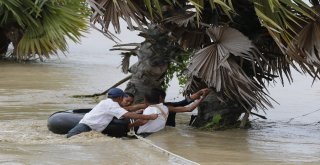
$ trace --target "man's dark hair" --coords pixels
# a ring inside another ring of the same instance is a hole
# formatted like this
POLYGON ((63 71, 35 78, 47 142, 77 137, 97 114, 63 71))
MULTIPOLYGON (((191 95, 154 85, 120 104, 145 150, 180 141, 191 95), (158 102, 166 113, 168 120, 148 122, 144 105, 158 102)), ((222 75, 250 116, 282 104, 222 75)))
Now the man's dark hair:
POLYGON ((156 88, 152 88, 151 90, 146 92, 144 95, 145 101, 150 104, 159 104, 160 102, 160 97, 162 92, 160 92, 160 90, 156 88))
POLYGON ((166 93, 163 89, 159 88, 152 88, 151 91, 155 93, 158 93, 160 99, 160 97, 163 99, 165 99, 166 95, 166 93))

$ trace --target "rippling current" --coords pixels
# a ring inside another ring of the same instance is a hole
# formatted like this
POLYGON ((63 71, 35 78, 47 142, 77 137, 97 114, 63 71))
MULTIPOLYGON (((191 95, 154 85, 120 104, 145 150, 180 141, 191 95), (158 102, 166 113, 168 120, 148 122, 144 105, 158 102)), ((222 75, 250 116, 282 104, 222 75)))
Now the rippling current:
MULTIPOLYGON (((54 112, 62 110, 93 107, 97 102, 92 99, 82 99, 72 98, 71 95, 100 93, 127 75, 120 73, 121 56, 109 51, 113 44, 97 32, 93 31, 83 39, 81 44, 71 44, 69 53, 59 58, 53 58, 44 62, 36 62, 23 64, 11 63, 0 63, 0 164, 116 164, 186 164, 186 162, 174 158, 143 141, 135 139, 130 140, 111 138, 95 132, 86 133, 67 139, 62 135, 54 134, 47 130, 46 124, 48 116, 54 112)), ((149 136, 146 140, 153 144, 192 161, 202 164, 320 164, 320 102, 320 86, 318 80, 311 87, 312 79, 294 72, 294 83, 290 86, 287 82, 284 87, 279 83, 274 86, 269 87, 270 94, 280 105, 274 103, 275 107, 264 112, 258 111, 269 119, 264 120, 251 116, 253 128, 246 130, 238 129, 223 131, 207 132, 195 129, 187 126, 190 113, 177 114, 178 127, 174 128, 168 127, 163 131, 149 136)), ((177 81, 173 80, 168 91, 168 101, 177 100, 181 98, 177 81)), ((142 41, 135 34, 127 33, 122 36, 126 42, 142 41)), ((125 84, 119 87, 124 88, 125 84)))

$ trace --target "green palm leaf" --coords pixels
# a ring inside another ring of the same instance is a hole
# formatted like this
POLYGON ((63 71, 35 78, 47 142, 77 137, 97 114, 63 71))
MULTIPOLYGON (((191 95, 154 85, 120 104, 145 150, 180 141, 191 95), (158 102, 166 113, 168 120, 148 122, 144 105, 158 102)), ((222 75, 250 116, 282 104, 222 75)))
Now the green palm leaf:
POLYGON ((24 0, 26 1, 18 0, 0 0, 0 27, 2 27, 6 25, 7 24, 17 23, 21 26, 32 25, 34 22, 34 20, 29 14, 30 11, 34 10, 34 4, 32 0, 24 0))
POLYGON ((314 14, 317 13, 313 9, 309 7, 301 0, 293 0, 295 1, 287 0, 253 0, 255 6, 255 10, 257 15, 261 21, 261 24, 267 28, 268 28, 270 33, 274 33, 272 35, 274 39, 279 41, 278 44, 280 48, 282 48, 283 54, 287 51, 283 48, 286 48, 297 34, 301 31, 303 26, 304 26, 311 20, 315 20, 314 14))
POLYGON ((86 12, 87 8, 83 3, 79 3, 79 1, 42 1, 42 3, 38 3, 36 4, 39 10, 40 11, 34 11, 31 15, 36 18, 36 26, 30 26, 26 27, 24 34, 21 39, 18 46, 17 53, 20 59, 23 59, 31 56, 40 55, 44 55, 47 59, 52 54, 57 54, 58 50, 63 52, 67 51, 67 38, 68 38, 75 42, 78 42, 82 32, 83 32, 87 29, 86 20, 87 16, 86 12))

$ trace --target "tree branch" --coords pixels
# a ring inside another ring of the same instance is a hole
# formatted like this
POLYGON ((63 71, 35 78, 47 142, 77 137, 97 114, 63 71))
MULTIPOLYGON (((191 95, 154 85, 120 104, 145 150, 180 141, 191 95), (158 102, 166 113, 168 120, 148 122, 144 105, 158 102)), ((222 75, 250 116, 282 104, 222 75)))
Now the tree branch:
POLYGON ((89 97, 94 97, 104 95, 112 88, 114 88, 122 84, 130 79, 131 79, 132 75, 130 75, 126 77, 115 84, 103 92, 101 93, 97 93, 90 95, 73 95, 72 97, 77 98, 86 97, 84 98, 89 97))

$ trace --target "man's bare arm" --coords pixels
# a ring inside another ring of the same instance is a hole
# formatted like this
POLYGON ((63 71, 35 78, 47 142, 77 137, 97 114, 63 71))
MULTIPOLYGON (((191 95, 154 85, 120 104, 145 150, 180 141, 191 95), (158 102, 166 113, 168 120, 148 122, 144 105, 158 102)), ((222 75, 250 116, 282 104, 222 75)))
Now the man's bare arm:
POLYGON ((172 106, 168 106, 169 111, 172 112, 190 112, 194 110, 204 99, 206 97, 202 97, 201 99, 195 102, 188 107, 181 106, 177 107, 172 106))
POLYGON ((139 119, 134 122, 132 123, 129 123, 128 128, 131 129, 133 127, 141 126, 147 123, 149 121, 147 120, 143 120, 139 119))
POLYGON ((142 109, 144 109, 148 106, 146 104, 142 103, 138 104, 132 105, 131 106, 123 107, 125 109, 130 112, 132 112, 142 109))
POLYGON ((149 120, 153 120, 157 118, 158 116, 158 114, 144 115, 131 112, 128 112, 124 114, 123 117, 126 118, 136 119, 149 120))

